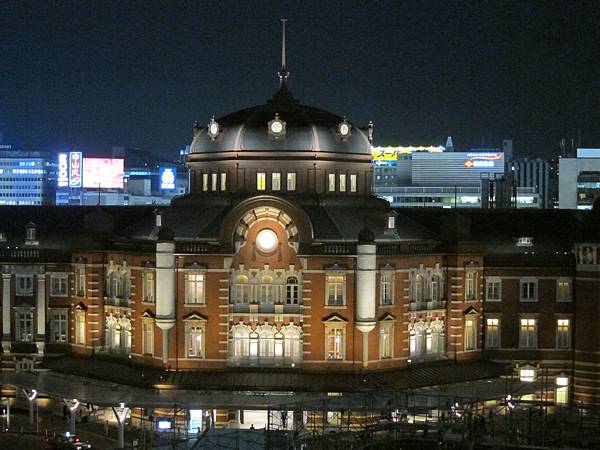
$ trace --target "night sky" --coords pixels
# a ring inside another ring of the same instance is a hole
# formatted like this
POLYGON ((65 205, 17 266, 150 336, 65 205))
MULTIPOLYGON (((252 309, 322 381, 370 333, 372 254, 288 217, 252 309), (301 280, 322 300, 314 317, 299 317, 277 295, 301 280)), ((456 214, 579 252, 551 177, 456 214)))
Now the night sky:
POLYGON ((600 147, 600 7, 597 1, 422 1, 297 1, 293 2, 237 1, 51 1, 1 0, 0 5, 0 131, 4 131, 4 141, 29 149, 51 150, 68 145, 95 151, 118 145, 133 145, 168 157, 191 140, 193 121, 205 123, 212 117, 264 102, 276 91, 280 49, 280 17, 288 17, 288 63, 290 88, 301 102, 333 111, 362 126, 374 120, 376 145, 442 145, 450 134, 459 149, 485 144, 498 146, 503 138, 513 138, 517 156, 552 156, 559 138, 582 136, 582 145, 600 147))

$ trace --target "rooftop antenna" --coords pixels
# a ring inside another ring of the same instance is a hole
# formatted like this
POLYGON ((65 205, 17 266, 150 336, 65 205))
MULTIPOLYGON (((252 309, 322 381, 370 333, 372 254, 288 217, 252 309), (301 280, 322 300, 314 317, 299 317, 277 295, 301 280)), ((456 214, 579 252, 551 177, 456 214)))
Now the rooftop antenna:
POLYGON ((283 18, 281 19, 282 25, 282 36, 281 59, 281 68, 279 72, 278 72, 280 80, 280 87, 286 83, 289 73, 286 68, 286 25, 287 19, 283 18))

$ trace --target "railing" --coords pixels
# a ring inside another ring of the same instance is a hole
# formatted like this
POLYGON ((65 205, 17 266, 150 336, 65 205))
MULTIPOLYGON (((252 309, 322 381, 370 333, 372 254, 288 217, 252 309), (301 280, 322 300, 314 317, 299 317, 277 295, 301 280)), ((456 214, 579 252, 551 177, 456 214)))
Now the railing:
POLYGON ((419 254, 430 253, 434 251, 436 247, 436 244, 391 244, 387 245, 378 245, 377 250, 378 255, 386 255, 409 254, 419 254))
POLYGON ((322 249, 322 253, 326 254, 341 255, 350 255, 356 253, 356 245, 352 244, 336 243, 329 243, 325 244, 321 247, 322 249))
POLYGON ((208 253, 210 246, 206 243, 176 243, 176 253, 187 253, 191 254, 202 253, 208 253))
POLYGON ((121 307, 130 307, 130 300, 128 299, 117 297, 104 297, 104 303, 105 305, 121 307))
POLYGON ((412 311, 431 310, 442 309, 446 309, 446 300, 440 300, 438 301, 431 301, 411 302, 409 305, 409 309, 412 311))

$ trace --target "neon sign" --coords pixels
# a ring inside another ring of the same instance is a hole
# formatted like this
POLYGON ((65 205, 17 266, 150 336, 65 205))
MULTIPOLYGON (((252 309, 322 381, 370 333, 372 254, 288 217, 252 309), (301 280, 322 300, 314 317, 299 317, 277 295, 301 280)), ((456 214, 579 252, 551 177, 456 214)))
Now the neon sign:
POLYGON ((68 155, 65 153, 58 153, 58 187, 66 187, 69 185, 68 168, 68 155))

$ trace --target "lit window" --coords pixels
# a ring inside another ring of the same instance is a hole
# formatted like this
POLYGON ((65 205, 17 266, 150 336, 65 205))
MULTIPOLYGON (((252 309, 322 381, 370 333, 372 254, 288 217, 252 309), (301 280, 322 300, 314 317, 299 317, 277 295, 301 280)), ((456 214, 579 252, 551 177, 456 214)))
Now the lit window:
POLYGON ((67 341, 68 320, 68 316, 66 311, 53 311, 51 319, 51 334, 52 342, 57 343, 66 343, 67 341))
POLYGON ((264 172, 257 172, 256 177, 256 186, 257 190, 262 191, 266 190, 266 173, 264 172))
POLYGON ((75 312, 75 344, 80 345, 85 345, 85 311, 78 308, 75 312))
POLYGON ((380 345, 380 359, 393 358, 393 323, 384 323, 380 325, 379 341, 380 345))
POLYGON ((339 174, 339 191, 342 192, 346 192, 346 174, 339 174))
POLYGON ((204 191, 208 191, 208 175, 207 173, 203 173, 202 176, 202 190, 204 191))
POLYGON ((569 390, 569 378, 564 376, 558 376, 555 380, 556 387, 555 402, 557 404, 568 404, 569 390))
POLYGON ((155 292, 155 288, 154 271, 144 271, 142 274, 142 296, 144 302, 154 302, 155 292))
POLYGON ((185 279, 185 303, 190 304, 204 304, 204 287, 205 275, 202 273, 187 273, 185 279))
POLYGON ((467 271, 465 278, 465 300, 469 301, 476 300, 476 294, 477 290, 476 287, 477 273, 473 271, 467 271))
POLYGON ((51 275, 51 295, 56 296, 67 296, 68 277, 65 273, 60 275, 51 275))
POLYGON ((342 360, 344 357, 344 328, 328 328, 326 334, 326 359, 331 360, 342 360))
POLYGON ((570 348, 571 344, 571 340, 570 321, 569 319, 557 319, 557 325, 556 344, 557 348, 562 349, 566 349, 570 348))
POLYGON ((291 172, 287 173, 287 190, 290 191, 295 191, 296 189, 296 173, 294 172, 291 172))
POLYGON ((486 301, 501 301, 501 280, 498 278, 488 278, 486 282, 486 301))
POLYGON ((464 334, 464 342, 465 350, 475 350, 477 347, 477 342, 476 338, 477 334, 476 325, 476 319, 471 317, 465 317, 464 334))
POLYGON ((430 300, 434 302, 439 302, 441 299, 441 295, 442 281, 440 277, 436 275, 433 275, 430 280, 430 287, 429 291, 430 296, 430 300))
POLYGON ((143 354, 153 355, 153 350, 154 324, 152 319, 148 318, 142 318, 142 340, 143 354))
POLYGON ((520 283, 520 301, 525 302, 537 301, 537 280, 522 279, 520 283))
POLYGON ((409 330, 409 349, 411 357, 418 357, 423 355, 425 351, 424 340, 423 338, 424 334, 424 330, 422 322, 418 322, 413 328, 409 330))
POLYGON ((557 278, 556 299, 559 302, 571 302, 571 280, 568 278, 557 278))
POLYGON ((418 303, 423 302, 424 298, 423 299, 424 287, 424 277, 420 274, 416 274, 412 280, 412 287, 411 291, 412 293, 413 301, 418 303))
POLYGON ((212 173, 211 176, 211 190, 213 191, 217 191, 217 187, 218 175, 217 173, 212 173))
POLYGON ((281 173, 277 172, 273 172, 271 178, 272 178, 271 183, 271 189, 275 191, 279 191, 281 188, 281 173))
POLYGON ((533 368, 523 368, 519 370, 519 375, 520 381, 525 382, 532 382, 535 380, 536 376, 536 370, 533 368))
POLYGON ((335 174, 331 173, 329 173, 328 176, 328 191, 331 192, 335 192, 335 184, 336 186, 335 174))
POLYGON ((186 352, 188 357, 197 358, 204 358, 204 329, 198 321, 190 321, 190 323, 186 323, 186 352))
POLYGON ((224 192, 227 190, 227 173, 223 172, 220 176, 220 190, 224 192))
POLYGON ((537 348, 537 320, 534 318, 521 318, 520 321, 519 346, 522 348, 537 348))
POLYGON ((248 277, 245 275, 238 275, 234 280, 231 293, 232 299, 232 303, 237 304, 248 304, 250 301, 250 287, 248 284, 248 277))
POLYGON ((486 318, 486 348, 496 348, 500 347, 500 339, 499 318, 486 318))
POLYGON ((387 228, 391 230, 395 229, 395 222, 396 216, 394 215, 389 215, 387 219, 387 228))
POLYGON ((357 191, 357 175, 355 174, 350 174, 350 192, 354 192, 353 193, 357 191))
POLYGON ((344 296, 345 279, 344 275, 340 274, 334 275, 327 275, 326 279, 327 283, 327 306, 341 306, 345 304, 345 294, 344 296))
POLYGON ((393 294, 394 272, 392 271, 382 271, 380 279, 380 305, 393 305, 393 294))

